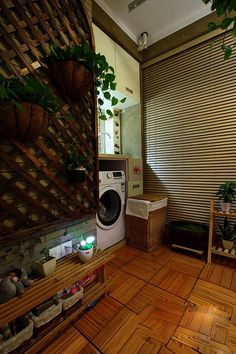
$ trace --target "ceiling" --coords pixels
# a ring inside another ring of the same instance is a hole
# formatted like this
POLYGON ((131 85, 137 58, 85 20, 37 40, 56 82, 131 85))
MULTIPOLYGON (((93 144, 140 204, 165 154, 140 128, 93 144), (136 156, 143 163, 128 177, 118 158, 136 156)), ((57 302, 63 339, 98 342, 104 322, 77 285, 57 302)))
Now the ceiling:
POLYGON ((210 5, 206 5, 200 0, 145 0, 140 5, 130 12, 129 13, 128 6, 133 0, 95 0, 97 3, 137 44, 142 32, 148 32, 148 44, 151 44, 173 33, 182 28, 207 15, 210 13, 210 5))

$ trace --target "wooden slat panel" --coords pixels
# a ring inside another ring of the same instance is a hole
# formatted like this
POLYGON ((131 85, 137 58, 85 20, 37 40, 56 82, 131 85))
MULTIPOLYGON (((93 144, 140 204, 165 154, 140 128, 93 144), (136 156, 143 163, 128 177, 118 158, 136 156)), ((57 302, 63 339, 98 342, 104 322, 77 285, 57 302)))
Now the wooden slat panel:
POLYGON ((97 133, 95 113, 96 110, 93 87, 85 97, 80 97, 74 102, 60 93, 51 81, 50 70, 45 62, 45 58, 49 53, 49 46, 51 42, 63 47, 81 43, 82 40, 86 40, 93 47, 90 23, 86 18, 82 3, 78 1, 46 0, 41 1, 35 0, 9 1, 5 0, 0 3, 0 57, 1 62, 0 73, 7 77, 18 77, 22 78, 31 74, 46 84, 54 95, 60 97, 62 102, 61 114, 72 113, 77 119, 72 122, 67 122, 51 116, 49 122, 48 133, 34 141, 28 141, 21 142, 0 137, 0 159, 1 179, 12 193, 12 200, 6 200, 5 190, 0 188, 1 215, 0 242, 4 243, 8 234, 8 242, 16 241, 18 234, 22 238, 39 228, 45 227, 51 222, 59 222, 70 219, 78 219, 91 213, 95 214, 98 200, 97 183, 97 164, 96 160, 97 152, 96 141, 97 133), (90 163, 91 170, 86 172, 86 179, 84 183, 76 185, 71 185, 64 165, 68 155, 68 147, 75 140, 79 142, 79 153, 83 154, 90 163))

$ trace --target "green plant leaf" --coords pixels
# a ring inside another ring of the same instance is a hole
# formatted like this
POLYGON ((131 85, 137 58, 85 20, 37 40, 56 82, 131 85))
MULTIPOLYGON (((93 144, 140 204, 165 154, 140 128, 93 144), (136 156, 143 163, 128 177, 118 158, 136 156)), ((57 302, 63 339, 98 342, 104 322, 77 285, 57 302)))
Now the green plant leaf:
POLYGON ((104 96, 108 101, 111 97, 111 94, 107 91, 105 93, 104 91, 104 96))
POLYGON ((113 82, 111 83, 110 84, 110 89, 114 91, 115 90, 116 90, 117 83, 113 82))
POLYGON ((98 98, 98 103, 99 105, 103 105, 104 103, 104 101, 100 98, 98 98))
POLYGON ((217 24, 214 22, 209 22, 208 25, 208 30, 211 31, 216 29, 217 28, 217 24))
POLYGON ((113 96, 111 102, 112 106, 114 106, 120 101, 115 97, 113 96))
POLYGON ((126 97, 125 97, 119 101, 121 102, 119 103, 124 103, 126 101, 126 97))
POLYGON ((228 28, 234 20, 233 18, 228 17, 226 18, 221 22, 221 27, 220 25, 221 29, 222 29, 224 30, 228 28))
POLYGON ((232 54, 233 50, 230 46, 224 45, 222 45, 221 48, 223 49, 224 53, 224 60, 226 60, 230 58, 232 54))
POLYGON ((111 117, 114 115, 112 111, 108 109, 107 108, 106 113, 111 117))
POLYGON ((99 116, 99 119, 104 120, 108 119, 107 118, 105 114, 103 114, 99 116))

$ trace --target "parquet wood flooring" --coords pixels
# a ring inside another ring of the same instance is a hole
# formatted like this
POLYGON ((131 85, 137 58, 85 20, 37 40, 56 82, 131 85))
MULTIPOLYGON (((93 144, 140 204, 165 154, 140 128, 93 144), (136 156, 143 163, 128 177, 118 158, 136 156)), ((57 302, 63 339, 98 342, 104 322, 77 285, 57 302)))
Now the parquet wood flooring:
POLYGON ((98 353, 119 354, 158 354, 194 354, 198 353, 207 354, 236 354, 236 270, 232 265, 230 260, 228 267, 226 261, 214 263, 210 265, 201 260, 174 252, 163 246, 151 253, 146 253, 124 246, 116 252, 116 257, 107 267, 107 273, 112 279, 112 284, 108 295, 99 302, 90 310, 69 325, 67 330, 49 343, 48 348, 40 353, 58 353, 69 354, 73 353, 92 354, 98 353))

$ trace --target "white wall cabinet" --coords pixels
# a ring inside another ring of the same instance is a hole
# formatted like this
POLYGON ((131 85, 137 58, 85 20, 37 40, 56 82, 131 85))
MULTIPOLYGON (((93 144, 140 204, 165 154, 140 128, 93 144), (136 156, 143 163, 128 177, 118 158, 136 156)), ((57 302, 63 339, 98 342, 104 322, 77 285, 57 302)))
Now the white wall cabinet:
POLYGON ((95 25, 93 23, 93 29, 95 41, 95 49, 96 53, 101 53, 99 54, 105 55, 107 62, 115 69, 116 64, 115 51, 116 51, 115 46, 115 42, 101 30, 95 25))
POLYGON ((140 80, 139 67, 139 63, 122 48, 117 44, 115 45, 116 63, 116 68, 117 90, 133 100, 134 102, 139 103, 140 101, 140 80))
POLYGON ((127 97, 126 102, 120 106, 118 104, 117 108, 126 108, 132 105, 136 104, 140 102, 140 80, 139 63, 122 48, 116 43, 108 36, 95 25, 93 23, 93 28, 95 40, 95 48, 96 52, 105 55, 107 61, 115 70, 117 86, 117 94, 116 96, 120 99, 127 97))

